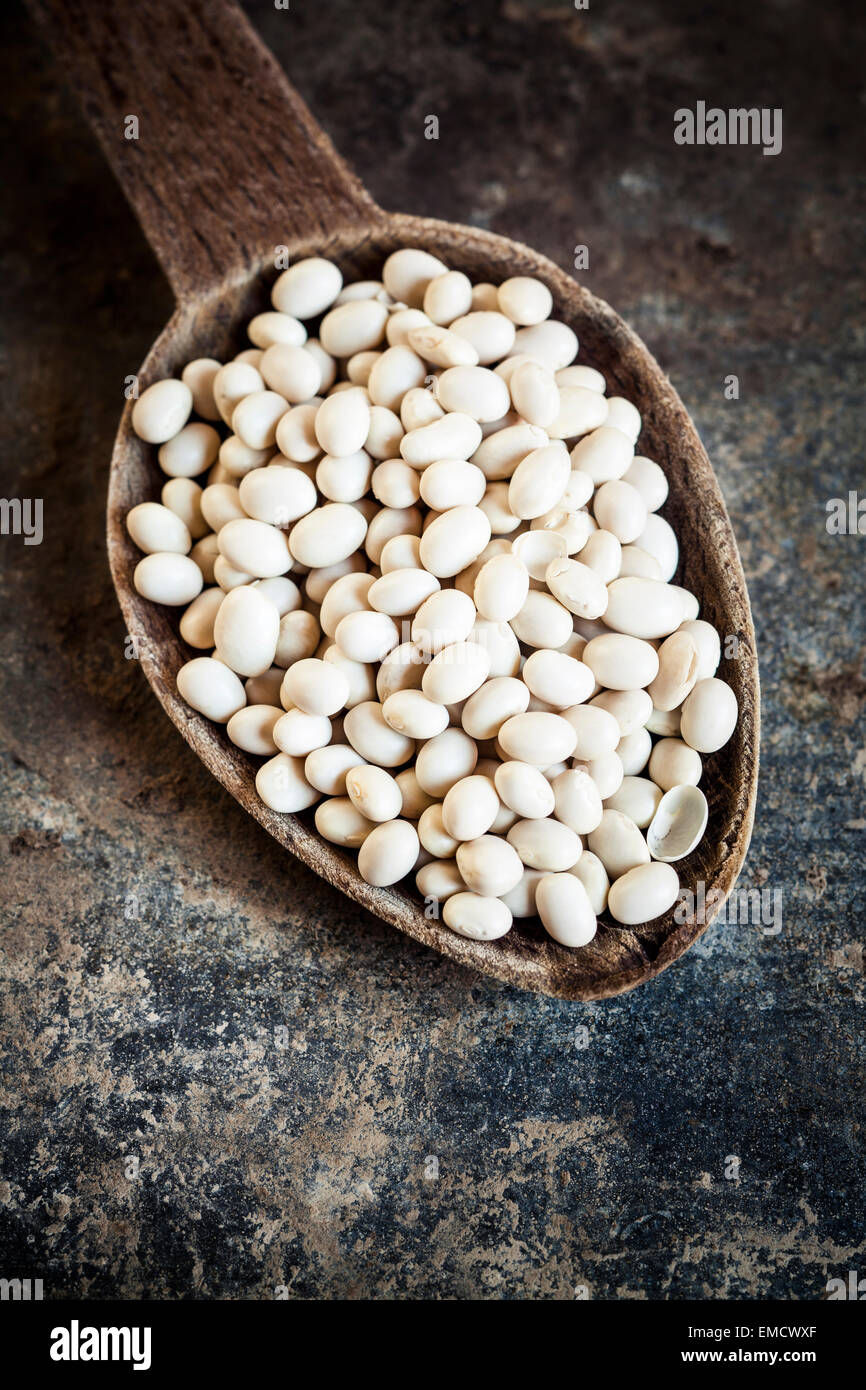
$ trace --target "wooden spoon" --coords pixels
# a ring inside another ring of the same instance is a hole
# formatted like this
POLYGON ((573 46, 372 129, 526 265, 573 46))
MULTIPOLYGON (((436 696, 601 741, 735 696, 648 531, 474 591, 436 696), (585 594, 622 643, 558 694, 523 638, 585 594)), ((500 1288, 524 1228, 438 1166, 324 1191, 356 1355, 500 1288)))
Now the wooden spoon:
POLYGON ((244 345, 243 324, 268 305, 278 246, 293 259, 316 253, 336 260, 347 277, 377 277, 384 257, 400 246, 422 246, 476 280, 499 281, 513 274, 539 275, 553 291, 556 315, 578 333, 581 358, 604 372, 610 392, 632 399, 644 417, 640 451, 661 463, 671 484, 664 512, 678 533, 682 554, 677 580, 698 595, 703 614, 724 636, 737 636, 740 656, 722 667, 739 700, 740 720, 730 744, 706 762, 704 782, 710 805, 709 831, 700 848, 678 866, 684 886, 719 894, 704 916, 678 923, 674 911, 644 927, 629 930, 602 924, 591 946, 574 952, 558 945, 534 922, 517 921, 508 936, 491 944, 465 940, 425 914, 419 898, 406 890, 372 888, 359 877, 355 858, 320 840, 308 816, 277 815, 261 803, 254 789, 255 761, 231 744, 223 730, 192 711, 176 694, 175 673, 189 657, 178 635, 176 613, 140 599, 131 582, 138 555, 123 521, 131 505, 157 496, 161 481, 154 450, 132 434, 130 402, 122 415, 111 463, 106 530, 112 575, 129 633, 138 635, 143 670, 167 713, 210 771, 275 838, 315 871, 379 917, 458 962, 522 988, 584 1002, 616 995, 660 973, 700 936, 739 876, 752 829, 758 766, 759 693, 754 631, 741 563, 721 492, 695 429, 675 390, 640 340, 606 303, 589 294, 541 254, 484 230, 382 211, 344 164, 238 8, 224 0, 141 0, 118 9, 113 0, 32 0, 34 8, 176 293, 177 309, 140 368, 141 388, 204 355, 227 360, 244 345))

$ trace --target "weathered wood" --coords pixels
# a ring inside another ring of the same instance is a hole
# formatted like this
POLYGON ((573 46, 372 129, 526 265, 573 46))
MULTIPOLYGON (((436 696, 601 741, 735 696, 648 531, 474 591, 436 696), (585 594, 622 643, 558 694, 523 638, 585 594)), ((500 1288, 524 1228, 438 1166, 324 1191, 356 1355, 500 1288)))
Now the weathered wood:
POLYGON ((178 297, 195 295, 230 278, 249 274, 260 250, 271 254, 293 234, 325 236, 337 226, 374 218, 380 211, 336 152, 238 6, 219 0, 138 0, 133 4, 118 4, 116 0, 30 0, 111 165, 178 297), (137 138, 128 138, 128 117, 137 119, 137 138))
MULTIPOLYGON (((516 273, 539 275, 553 291, 556 315, 573 325, 581 344, 580 358, 603 370, 610 390, 632 399, 645 419, 639 448, 664 466, 671 493, 662 511, 678 532, 682 555, 677 580, 696 592, 706 618, 723 634, 739 637, 739 657, 720 669, 738 696, 741 720, 729 745, 705 761, 704 785, 711 814, 703 845, 677 866, 684 886, 721 895, 702 921, 677 922, 673 911, 648 926, 628 930, 603 921, 591 946, 575 952, 557 945, 536 922, 517 921, 508 936, 492 944, 467 941, 425 914, 418 896, 408 891, 373 888, 361 881, 354 858, 318 838, 309 815, 278 815, 261 804, 253 783, 258 762, 232 745, 224 731, 189 709, 176 693, 175 674, 190 655, 178 635, 177 613, 141 600, 131 582, 139 554, 125 532, 124 517, 132 504, 158 495, 160 478, 155 452, 132 434, 130 404, 122 417, 112 459, 108 503, 108 547, 114 581, 129 632, 138 636, 145 674, 170 717, 213 774, 274 837, 316 872, 383 919, 456 961, 520 987, 574 1000, 609 998, 650 979, 678 958, 701 934, 736 881, 747 851, 753 821, 758 771, 759 703, 757 655, 747 590, 733 532, 711 465, 679 396, 643 344, 609 306, 589 294, 549 261, 526 247, 478 229, 380 212, 345 168, 238 12, 223 2, 189 6, 170 1, 139 7, 163 35, 148 59, 175 70, 177 44, 185 44, 184 81, 192 93, 208 93, 209 139, 202 145, 196 117, 195 157, 207 166, 184 199, 176 163, 159 155, 146 174, 139 159, 120 153, 111 159, 181 297, 178 309, 141 367, 143 385, 179 370, 194 355, 224 358, 244 345, 243 324, 267 303, 274 243, 286 244, 293 258, 316 252, 334 258, 348 275, 375 275, 387 253, 402 245, 424 246, 476 279, 499 280, 516 273), (190 32, 167 20, 181 10, 201 15, 203 29, 235 56, 242 50, 246 77, 236 97, 256 103, 268 91, 270 131, 280 131, 295 170, 308 170, 313 197, 295 195, 263 209, 281 178, 273 151, 252 139, 243 147, 243 192, 219 197, 228 168, 237 172, 236 141, 254 122, 250 112, 228 113, 212 68, 197 75, 189 69, 190 32)), ((117 46, 108 64, 104 46, 114 44, 114 23, 101 17, 106 3, 66 5, 57 0, 38 0, 38 8, 62 18, 60 40, 85 86, 95 70, 105 74, 87 109, 100 132, 109 131, 124 101, 117 46), (86 10, 88 25, 84 42, 69 37, 86 10)), ((135 55, 136 80, 169 101, 168 89, 141 49, 135 55)), ((173 105, 162 126, 184 120, 190 107, 173 105)), ((178 128, 171 148, 188 148, 178 128)))

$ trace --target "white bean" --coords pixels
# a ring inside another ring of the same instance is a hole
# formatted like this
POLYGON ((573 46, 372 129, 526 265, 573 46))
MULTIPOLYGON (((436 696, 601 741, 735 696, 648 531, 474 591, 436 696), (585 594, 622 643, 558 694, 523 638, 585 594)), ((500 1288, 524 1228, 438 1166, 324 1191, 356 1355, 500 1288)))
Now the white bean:
POLYGON ((572 756, 577 744, 577 735, 568 720, 556 714, 536 712, 529 712, 513 716, 505 721, 500 728, 498 737, 502 747, 509 757, 543 768, 572 756))
POLYGON ((392 410, 382 405, 374 404, 370 411, 370 424, 365 445, 365 450, 377 460, 386 460, 396 456, 405 431, 398 415, 392 410))
POLYGON ((405 769, 396 775, 396 780, 401 792, 402 802, 401 814, 404 819, 418 820, 425 810, 435 803, 433 798, 428 795, 419 785, 414 768, 410 767, 405 769))
POLYGON ((251 342, 255 344, 257 351, 247 350, 234 358, 236 362, 249 363, 258 369, 264 350, 273 345, 280 344, 299 346, 306 341, 307 333, 302 323, 294 316, 276 311, 266 311, 255 316, 248 325, 248 335, 251 342))
POLYGON ((264 468, 256 468, 245 474, 237 487, 240 505, 249 517, 279 527, 286 527, 316 507, 316 487, 305 472, 296 467, 271 466, 264 468))
POLYGON ((494 778, 496 789, 503 802, 522 819, 548 818, 554 811, 555 799, 553 788, 539 769, 520 761, 507 761, 498 765, 494 778))
POLYGON ((702 620, 687 620, 680 625, 679 631, 688 632, 694 641, 698 652, 698 662, 697 679, 702 680, 715 675, 720 662, 721 648, 719 635, 710 623, 702 620))
POLYGON ((380 661, 399 644, 400 632, 394 620, 386 614, 370 610, 359 610, 345 616, 338 624, 334 636, 340 651, 352 660, 366 664, 380 661))
POLYGON ((330 310, 321 321, 320 338, 323 347, 328 354, 338 358, 352 357, 359 352, 378 348, 383 339, 388 315, 387 308, 377 300, 370 299, 347 302, 330 310))
POLYGON ((676 872, 670 864, 656 862, 635 867, 619 877, 611 886, 608 898, 608 908, 613 919, 624 925, 638 925, 658 918, 672 907, 679 891, 679 880, 676 872))
POLYGON ((210 657, 198 657, 183 665, 177 673, 177 688, 183 699, 193 708, 215 722, 225 723, 247 703, 245 691, 237 675, 222 662, 210 657))
POLYGON ((427 900, 444 902, 455 894, 464 892, 465 884, 454 860, 444 859, 435 859, 418 870, 416 877, 416 886, 420 894, 427 900))
POLYGON ((514 337, 510 354, 525 354, 534 358, 555 373, 572 362, 578 351, 578 340, 572 329, 562 322, 549 319, 540 323, 520 328, 514 337))
MULTIPOLYGON (((297 708, 289 708, 274 726, 273 735, 277 747, 283 752, 292 756, 305 758, 312 750, 325 746, 332 740, 332 725, 327 717, 309 714, 297 708)), ((285 680, 281 697, 284 703, 285 680)))
POLYGON ((519 641, 535 648, 559 649, 570 639, 573 629, 571 613, 552 594, 536 589, 530 589, 520 611, 509 623, 519 641))
POLYGON ((596 492, 593 504, 593 511, 600 528, 612 532, 623 545, 634 542, 644 529, 647 521, 647 509, 639 492, 623 479, 604 482, 596 492))
MULTIPOLYGON (((318 805, 315 815, 315 824, 318 831, 325 839, 346 848, 359 849, 374 828, 374 822, 368 819, 352 802, 347 796, 336 796, 318 805)), ((310 754, 305 765, 315 754, 310 754)), ((321 752, 327 750, 315 750, 321 752)))
POLYGON ((625 775, 621 787, 605 802, 605 809, 621 811, 631 819, 640 829, 645 830, 649 825, 662 798, 662 788, 652 780, 635 775, 625 775))
POLYGON ((621 478, 630 465, 634 455, 633 445, 622 432, 607 426, 600 426, 580 439, 570 454, 573 467, 587 473, 596 485, 621 478))
POLYGON ((536 890, 536 901, 539 916, 548 934, 565 947, 575 948, 586 946, 595 936, 597 928, 596 916, 587 891, 582 881, 572 872, 545 874, 539 881, 536 890))
POLYGON ((296 661, 287 671, 282 685, 286 698, 295 706, 309 714, 324 716, 332 716, 345 706, 349 693, 349 683, 345 675, 338 667, 316 658, 307 658, 296 661))
POLYGON ((426 668, 422 680, 422 690, 428 698, 442 705, 453 705, 469 698, 486 680, 490 670, 490 655, 485 648, 471 641, 453 643, 437 652, 426 668))
POLYGON ((590 669, 581 662, 561 652, 542 649, 538 649, 528 656, 521 675, 532 695, 555 708, 564 708, 581 703, 588 699, 595 687, 595 679, 590 669))
POLYGON ((491 536, 490 521, 478 507, 458 506, 437 516, 424 532, 421 539, 420 556, 424 568, 439 578, 452 577, 471 563, 481 552, 489 541, 491 536))
POLYGON ((488 832, 495 821, 500 808, 500 802, 493 783, 489 777, 475 774, 462 779, 448 790, 442 804, 442 823, 446 833, 459 842, 474 840, 488 832))
POLYGON ((470 342, 478 354, 479 364, 486 365, 498 361, 509 353, 515 342, 515 325, 503 314, 496 311, 473 311, 456 319, 450 325, 452 331, 470 342))
POLYGON ((177 435, 186 423, 193 406, 193 396, 189 386, 181 380, 167 378, 150 385, 136 401, 132 411, 132 428, 140 438, 151 444, 161 444, 177 435))
POLYGON ((598 787, 585 767, 578 766, 558 773, 551 783, 555 806, 554 813, 556 818, 578 835, 588 835, 597 828, 601 821, 603 810, 602 799, 598 787))
POLYGON ((443 371, 438 381, 438 396, 440 403, 446 411, 463 413, 480 422, 495 421, 501 419, 511 407, 508 386, 495 373, 482 366, 454 366, 443 371))
POLYGON ((332 743, 308 753, 304 766, 304 774, 309 784, 322 793, 332 797, 345 795, 347 773, 361 762, 360 755, 348 744, 332 743))
POLYGON ((216 430, 210 425, 195 422, 185 426, 159 447, 158 460, 163 472, 172 478, 195 478, 213 465, 220 449, 220 440, 216 430))
POLYGON ((510 479, 520 462, 532 452, 547 445, 549 441, 546 431, 532 424, 521 422, 493 432, 472 452, 472 462, 481 469, 490 481, 510 479))
POLYGON ((464 731, 454 728, 450 728, 425 743, 418 751, 415 768, 419 784, 429 795, 443 798, 449 789, 459 780, 472 774, 477 762, 477 748, 475 743, 464 731))
POLYGON ((247 752, 260 756, 271 756, 279 751, 273 737, 273 728, 284 712, 281 707, 261 704, 251 704, 233 714, 227 724, 227 734, 233 743, 247 752))
POLYGON ((652 711, 652 700, 645 690, 633 690, 629 691, 604 691, 592 699, 590 703, 611 713, 618 722, 621 736, 625 736, 644 726, 652 711))
POLYGON ((293 561, 286 535, 283 531, 267 523, 252 519, 239 518, 227 522, 219 531, 219 551, 229 563, 240 571, 258 578, 266 578, 286 574, 292 567, 293 561))
POLYGON ((423 360, 409 346, 398 345, 390 347, 380 354, 371 371, 368 383, 370 398, 375 405, 386 407, 392 411, 398 410, 404 394, 409 390, 423 385, 427 370, 423 360))
POLYGON ((677 631, 665 640, 658 649, 659 667, 658 675, 647 689, 656 710, 673 710, 681 705, 697 682, 699 660, 697 646, 691 635, 687 632, 677 631))
POLYGON ((304 759, 279 753, 259 768, 256 777, 256 789, 263 803, 274 811, 282 813, 296 813, 309 807, 319 800, 319 792, 307 782, 303 772, 304 759))
POLYGON ((520 669, 520 649, 517 637, 510 623, 493 623, 479 617, 475 621, 469 639, 486 649, 490 658, 489 677, 515 676, 520 669))
POLYGON ((715 676, 698 682, 685 700, 682 707, 680 732, 683 740, 697 752, 707 754, 715 752, 725 745, 732 735, 738 718, 738 707, 736 697, 731 687, 715 676))
POLYGON ((414 741, 391 727, 385 720, 381 704, 374 701, 364 701, 351 708, 345 716, 343 723, 345 737, 366 761, 385 768, 399 766, 411 759, 415 746, 414 741))
POLYGON ((514 323, 521 326, 537 325, 549 317, 553 304, 551 292, 542 282, 533 277, 517 276, 505 280, 499 287, 497 297, 499 308, 514 323))
POLYGON ((314 460, 323 452, 319 445, 315 431, 315 424, 318 414, 319 402, 311 402, 290 408, 281 418, 276 428, 276 443, 283 456, 287 459, 300 464, 308 463, 314 460))
POLYGON ((362 764, 350 770, 346 777, 346 792, 354 807, 372 822, 383 822, 393 820, 401 815, 403 799, 399 786, 395 778, 381 767, 362 764))
POLYGON ((134 507, 127 513, 126 522, 128 533, 140 550, 150 554, 160 552, 186 555, 191 548, 192 538, 185 522, 166 506, 152 502, 145 502, 134 507))
POLYGON ((181 379, 190 389, 193 399, 193 410, 207 421, 217 421, 221 418, 214 399, 213 387, 215 376, 223 364, 212 358, 198 358, 187 364, 181 375, 181 379))
POLYGON ((603 374, 596 369, 583 365, 572 365, 556 371, 556 381, 559 386, 580 386, 604 394, 606 390, 606 383, 603 374))
POLYGON ((650 856, 646 841, 635 823, 628 815, 616 810, 605 809, 598 827, 588 835, 588 847, 601 861, 612 882, 635 867, 650 862, 650 856))
POLYGON ((516 887, 522 875, 523 865, 517 852, 509 842, 495 835, 485 834, 473 840, 461 843, 456 850, 457 866, 468 888, 481 896, 498 898, 516 887))
POLYGON ((203 584, 203 573, 191 557, 173 552, 155 552, 145 556, 136 566, 133 575, 133 584, 139 594, 150 601, 172 606, 187 606, 201 591, 203 584))
POLYGON ((310 257, 296 262, 281 273, 273 287, 271 297, 277 310, 301 319, 311 319, 319 316, 332 304, 341 291, 343 280, 340 270, 330 261, 317 257, 310 257))
POLYGON ((180 620, 180 635, 190 646, 201 649, 212 649, 214 645, 214 624, 217 612, 224 598, 222 588, 205 588, 191 603, 180 620))
POLYGON ((559 401, 557 414, 547 426, 549 435, 552 439, 570 440, 586 435, 608 422, 608 403, 605 397, 597 391, 580 386, 557 385, 559 401))
POLYGON ((608 589, 608 604, 604 615, 606 624, 616 631, 637 638, 652 639, 665 637, 676 631, 682 621, 683 607, 681 595, 672 585, 655 580, 629 577, 612 580, 608 589))
POLYGON ((237 406, 247 395, 264 390, 265 384, 260 372, 252 364, 241 362, 228 362, 215 374, 213 385, 215 403, 223 421, 228 425, 237 406))
POLYGON ((363 544, 368 528, 363 514, 350 504, 328 503, 306 514, 293 527, 288 542, 291 553, 298 562, 313 567, 330 566, 347 558, 363 544))
POLYGON ((508 832, 508 841, 516 850, 523 864, 528 867, 554 873, 565 872, 577 863, 583 850, 580 837, 564 823, 550 818, 518 821, 508 832))
POLYGON ((482 439, 481 427, 478 422, 462 412, 451 412, 428 424, 408 431, 401 440, 400 451, 403 458, 414 467, 423 468, 439 459, 450 458, 469 459, 478 449, 482 439))
POLYGON ((441 733, 449 726, 449 715, 446 706, 431 699, 421 690, 408 689, 396 691, 383 702, 383 715, 390 727, 414 739, 424 740, 432 738, 441 733))
POLYGON ((448 897, 443 907, 443 919, 450 928, 466 938, 481 941, 497 940, 507 934, 512 924, 512 914, 502 899, 473 892, 459 891, 448 897))
POLYGON ((638 454, 633 460, 624 476, 624 480, 633 486, 640 494, 649 513, 657 511, 664 504, 669 492, 667 479, 662 468, 655 462, 638 454))
POLYGON ((519 557, 509 552, 494 557, 482 565, 474 584, 474 599, 476 607, 483 618, 493 622, 503 622, 515 618, 525 604, 529 589, 529 573, 519 557))
POLYGON ((385 288, 393 300, 418 308, 423 304, 426 290, 431 280, 447 273, 448 267, 434 255, 417 248, 404 248, 390 254, 383 265, 382 278, 385 288))
POLYGON ((430 280, 426 287, 423 302, 424 312, 433 323, 439 325, 448 325, 456 318, 469 312, 472 298, 472 286, 468 277, 460 271, 448 271, 444 274, 439 275, 430 280))
POLYGON ((322 383, 322 375, 320 367, 314 356, 304 348, 283 343, 277 343, 268 348, 263 355, 259 369, 267 386, 291 404, 297 404, 307 401, 318 393, 322 383))
POLYGON ((358 868, 363 880, 372 885, 382 887, 399 881, 411 872, 417 859, 420 845, 417 831, 410 821, 395 819, 376 826, 365 839, 358 856, 358 868))
POLYGON ((408 329, 407 337, 408 345, 424 360, 442 368, 478 365, 478 353, 472 344, 465 338, 444 327, 420 323, 408 329))
POLYGON ((391 569, 372 584, 367 595, 367 600, 372 608, 379 612, 395 617, 413 614, 440 587, 437 579, 421 568, 391 569))
POLYGON ((605 614, 609 600, 607 587, 603 579, 584 562, 565 557, 557 557, 552 560, 545 571, 545 580, 552 594, 569 612, 586 619, 597 619, 605 614))
POLYGON ((592 705, 576 705, 563 711, 563 716, 572 726, 577 737, 576 754, 581 760, 598 758, 615 750, 622 736, 616 718, 605 709, 592 705))
POLYGON ((226 594, 216 614, 214 626, 214 639, 221 658, 236 673, 245 677, 261 675, 273 665, 280 629, 280 615, 275 605, 253 587, 241 586, 226 594))
POLYGON ((548 430, 560 414, 560 393, 553 375, 547 368, 531 359, 525 359, 511 374, 508 385, 515 409, 522 418, 531 424, 548 430))
POLYGON ((468 638, 476 619, 476 610, 474 602, 468 595, 457 589, 436 589, 418 608, 412 623, 411 632, 412 641, 426 656, 431 657, 452 644, 463 642, 468 638))
POLYGON ((384 702, 388 697, 399 690, 412 689, 420 690, 423 673, 426 663, 425 655, 411 642, 404 642, 390 652, 380 666, 375 680, 376 688, 380 701, 384 702))
POLYGON ((557 506, 568 482, 571 466, 568 453, 563 444, 556 442, 534 450, 519 462, 510 480, 508 498, 511 511, 522 519, 532 519, 540 516, 557 506))
POLYGON ((676 535, 666 520, 657 514, 650 514, 643 530, 634 543, 637 547, 646 551, 656 559, 661 571, 661 579, 666 582, 672 578, 677 568, 679 551, 676 535))
POLYGON ((655 678, 658 673, 658 657, 654 648, 647 642, 632 636, 613 633, 596 637, 588 642, 583 654, 583 660, 591 669, 600 685, 613 690, 631 690, 637 688, 646 688, 655 678))
POLYGON ((336 395, 329 396, 319 407, 315 417, 315 433, 317 441, 325 453, 338 457, 354 454, 364 447, 370 427, 370 404, 365 391, 361 388, 352 386, 336 395))
POLYGON ((191 540, 197 540, 207 534, 209 528, 201 510, 201 499, 203 490, 199 484, 189 478, 171 478, 164 484, 160 495, 162 504, 182 520, 190 534, 191 540))
POLYGON ((483 473, 474 465, 462 460, 441 459, 427 466, 420 475, 420 497, 431 510, 442 511, 461 505, 474 506, 480 504, 486 490, 486 480, 483 473))

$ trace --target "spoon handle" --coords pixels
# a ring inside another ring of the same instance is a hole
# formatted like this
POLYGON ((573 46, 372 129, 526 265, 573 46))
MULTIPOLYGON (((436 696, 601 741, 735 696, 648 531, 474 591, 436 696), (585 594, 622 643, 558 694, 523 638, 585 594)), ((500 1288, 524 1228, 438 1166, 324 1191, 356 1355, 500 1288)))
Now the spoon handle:
POLYGON ((29 0, 57 55, 64 76, 76 93, 112 167, 179 300, 248 270, 289 240, 308 239, 324 243, 333 232, 352 223, 370 224, 382 214, 362 185, 339 156, 240 9, 232 0, 141 0, 119 7, 116 0, 29 0))

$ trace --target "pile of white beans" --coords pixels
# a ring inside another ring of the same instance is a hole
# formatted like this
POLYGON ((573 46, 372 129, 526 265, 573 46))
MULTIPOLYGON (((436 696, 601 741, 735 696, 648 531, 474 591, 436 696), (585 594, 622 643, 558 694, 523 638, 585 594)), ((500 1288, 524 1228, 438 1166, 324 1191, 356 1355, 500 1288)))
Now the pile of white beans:
POLYGON ((524 276, 478 285, 425 251, 406 248, 387 257, 380 280, 345 284, 337 266, 317 257, 291 265, 272 287, 273 309, 251 319, 248 348, 227 363, 204 357, 144 390, 131 412, 135 433, 156 447, 166 480, 159 502, 143 501, 127 514, 128 533, 144 555, 134 571, 135 588, 148 600, 181 608, 180 636, 197 654, 177 672, 177 690, 193 709, 226 727, 233 744, 263 759, 255 783, 262 801, 278 813, 296 813, 316 805, 315 825, 325 840, 357 850, 359 874, 371 885, 388 886, 409 876, 454 932, 483 941, 504 936, 515 917, 539 916, 549 935, 568 948, 591 941, 601 912, 627 927, 650 921, 672 908, 680 887, 672 862, 692 851, 707 827, 701 758, 726 744, 739 716, 731 687, 716 677, 721 643, 693 594, 671 582, 679 560, 676 536, 659 512, 669 489, 660 465, 634 453, 642 419, 630 401, 605 395, 605 378, 589 365, 575 365, 579 344, 570 326, 550 318, 553 298, 544 283, 524 276))

